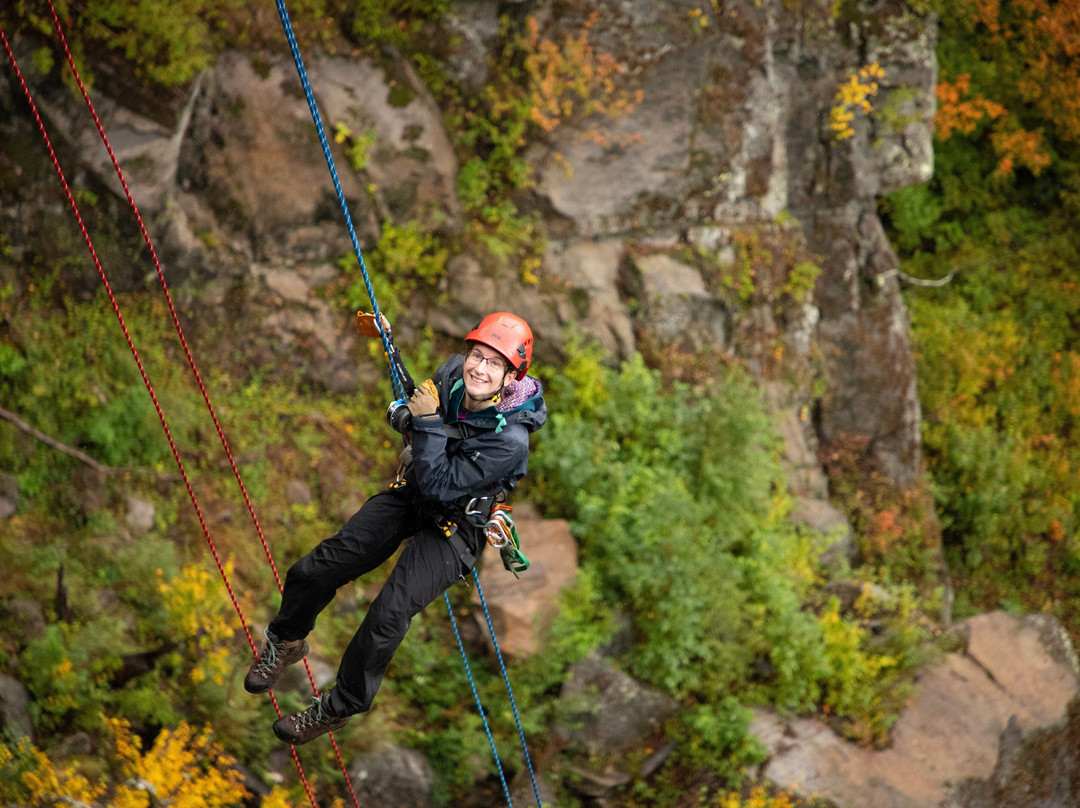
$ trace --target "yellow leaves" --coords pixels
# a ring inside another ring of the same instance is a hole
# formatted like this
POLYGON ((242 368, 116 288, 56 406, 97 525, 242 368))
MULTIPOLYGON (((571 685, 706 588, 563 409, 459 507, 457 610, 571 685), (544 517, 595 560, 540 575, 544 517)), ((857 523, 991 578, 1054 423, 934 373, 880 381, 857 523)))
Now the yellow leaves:
POLYGON ((738 792, 730 792, 721 798, 718 804, 718 808, 795 808, 791 796, 785 792, 771 794, 765 786, 755 786, 745 798, 738 792))
MULTIPOLYGON (((529 79, 526 100, 530 121, 546 132, 550 132, 573 116, 582 117, 592 114, 600 114, 613 119, 629 114, 642 97, 642 92, 619 92, 616 79, 626 68, 609 54, 596 51, 588 39, 600 13, 594 10, 576 36, 566 34, 561 44, 540 38, 538 21, 532 16, 528 22, 528 45, 530 52, 525 61, 525 69, 529 79)), ((607 146, 607 135, 594 129, 585 135, 607 146)))
MULTIPOLYGON (((701 34, 710 26, 710 19, 705 8, 699 7, 694 7, 686 14, 696 34, 701 34)), ((721 13, 720 0, 710 0, 710 4, 713 14, 719 16, 721 13)))
POLYGON ((838 141, 842 141, 854 135, 853 123, 856 113, 869 114, 873 108, 869 100, 877 94, 879 87, 878 80, 884 77, 884 71, 877 62, 861 67, 857 73, 849 73, 846 81, 840 84, 834 99, 839 102, 830 109, 830 128, 834 133, 834 138, 838 141))
POLYGON ((107 723, 114 733, 116 758, 123 780, 116 788, 111 804, 120 808, 142 808, 151 804, 168 804, 178 808, 221 808, 239 803, 248 796, 241 774, 234 767, 235 761, 213 742, 208 728, 198 732, 188 724, 182 723, 175 729, 163 729, 157 736, 150 750, 142 754, 140 738, 131 732, 128 723, 120 719, 108 719, 107 723))
POLYGON ((105 793, 106 789, 103 783, 92 783, 72 764, 57 766, 27 738, 22 738, 11 747, 0 743, 0 804, 9 805, 23 804, 44 805, 68 803, 92 805, 105 793))
MULTIPOLYGON (((183 567, 180 574, 166 583, 161 570, 157 571, 159 591, 163 598, 165 608, 174 627, 188 638, 195 651, 192 656, 199 660, 190 673, 193 684, 209 680, 222 685, 228 670, 229 639, 234 635, 234 616, 229 613, 227 599, 221 596, 221 582, 200 566, 183 567)), ((229 559, 223 565, 226 575, 232 576, 233 560, 229 559)))

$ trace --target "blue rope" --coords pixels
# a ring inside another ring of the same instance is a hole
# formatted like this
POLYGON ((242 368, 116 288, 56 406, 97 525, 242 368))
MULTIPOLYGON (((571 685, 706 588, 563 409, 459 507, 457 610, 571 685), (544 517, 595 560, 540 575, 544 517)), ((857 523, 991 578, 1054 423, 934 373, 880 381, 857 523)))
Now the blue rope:
POLYGON ((509 789, 489 724, 472 675, 471 669, 448 595, 445 591, 443 595, 447 608, 451 624, 465 668, 468 680, 490 744, 507 801, 508 808, 512 808, 512 802, 509 789))
MULTIPOLYGON (((277 9, 286 34, 297 71, 303 87, 309 108, 322 148, 345 220, 355 254, 358 260, 364 282, 373 310, 376 326, 380 334, 387 357, 391 356, 391 345, 389 335, 383 328, 382 317, 358 240, 345 197, 332 156, 329 145, 288 13, 283 0, 276 0, 277 9)), ((395 395, 404 401, 404 384, 392 362, 390 362, 390 376, 395 395)))
POLYGON ((500 650, 495 631, 476 569, 474 567, 473 575, 489 631, 504 680, 509 698, 513 715, 519 735, 524 755, 524 759, 529 772, 538 808, 542 808, 543 806, 521 723, 506 667, 500 650))
MULTIPOLYGON (((376 322, 388 358, 392 350, 389 335, 383 328, 382 318, 340 181, 291 22, 283 0, 276 0, 276 4, 296 67, 331 176, 372 307, 376 322)), ((475 568, 473 574, 509 696, 513 713, 529 771, 538 808, 542 808, 542 803, 509 679, 475 568)), ((492 734, 477 690, 448 596, 444 591, 444 599, 473 694, 490 744, 508 804, 512 808, 510 793, 492 734)), ((404 401, 404 384, 392 361, 389 365, 391 381, 396 395, 404 401)))

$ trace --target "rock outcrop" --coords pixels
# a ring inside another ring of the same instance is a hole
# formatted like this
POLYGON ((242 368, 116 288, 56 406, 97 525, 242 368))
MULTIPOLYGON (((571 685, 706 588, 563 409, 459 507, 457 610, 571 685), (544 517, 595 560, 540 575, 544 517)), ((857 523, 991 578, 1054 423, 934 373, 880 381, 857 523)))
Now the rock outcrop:
MULTIPOLYGON (((802 427, 807 446, 858 436, 877 471, 904 488, 916 484, 922 472, 914 367, 892 253, 875 210, 876 195, 931 176, 930 119, 934 111, 935 25, 898 0, 836 4, 737 3, 695 27, 684 6, 659 0, 550 9, 544 2, 531 9, 551 42, 581 31, 591 13, 590 44, 625 67, 619 91, 639 100, 626 115, 561 125, 529 154, 537 183, 520 205, 539 211, 549 244, 539 285, 522 283, 517 268, 481 266, 465 253, 450 259, 445 285, 449 305, 401 314, 403 330, 423 322, 456 336, 496 302, 509 301, 535 324, 543 359, 553 359, 565 326, 572 325, 622 355, 654 341, 691 349, 708 346, 741 359, 763 377, 787 375, 816 418, 802 427), (883 70, 872 114, 856 116, 852 136, 840 142, 827 124, 839 85, 869 62, 883 70), (797 266, 821 270, 809 298, 791 285, 797 266), (809 392, 814 377, 824 380, 824 394, 809 392), (603 125, 603 137, 581 137, 603 125)), ((126 108, 121 98, 98 98, 97 106, 141 207, 151 214, 173 277, 200 279, 201 318, 244 317, 261 322, 271 338, 269 360, 314 358, 323 375, 312 380, 340 390, 356 380, 335 359, 352 345, 348 317, 329 310, 316 293, 341 275, 334 262, 352 251, 298 79, 287 56, 228 54, 176 99, 172 116, 126 108)), ((452 234, 461 228, 461 213, 454 190, 458 165, 437 104, 409 66, 311 54, 306 62, 342 187, 362 246, 370 249, 386 222, 423 224, 452 234)), ((59 83, 30 75, 42 111, 104 188, 119 190, 76 100, 59 83)), ((459 4, 448 25, 460 42, 449 63, 465 82, 484 81, 484 49, 496 46, 497 14, 517 4, 480 0, 459 4)), ((31 215, 32 201, 19 198, 5 214, 13 232, 31 215)), ((29 124, 16 115, 8 125, 33 138, 29 124)))
MULTIPOLYGON (((969 808, 999 805, 985 799, 987 791, 1014 791, 1029 778, 1016 774, 1025 738, 1041 737, 1043 745, 1064 749, 1075 728, 1076 699, 1080 677, 1072 645, 1055 620, 1047 616, 1013 616, 998 611, 959 622, 955 629, 966 638, 966 651, 949 653, 942 662, 922 671, 910 702, 893 727, 889 748, 875 751, 854 746, 823 723, 805 719, 786 721, 761 710, 750 729, 768 746, 770 757, 761 771, 766 778, 805 796, 819 795, 847 808, 936 808, 940 805, 969 808), (1063 735, 1058 726, 1068 718, 1070 729, 1063 735)), ((1074 788, 1070 766, 1062 762, 1054 782, 1040 783, 1046 793, 1074 788)), ((1075 759, 1075 750, 1028 761, 1028 767, 1075 759)), ((1022 805, 1067 806, 1073 802, 1032 802, 1022 805)))
MULTIPOLYGON (((515 524, 522 542, 522 551, 530 561, 530 567, 517 576, 504 569, 498 549, 490 546, 485 548, 479 574, 480 583, 502 653, 509 657, 526 658, 540 647, 543 631, 559 611, 561 594, 573 583, 577 570, 577 541, 570 532, 567 521, 559 519, 541 519, 527 507, 516 505, 515 524)), ((480 605, 479 593, 474 591, 473 604, 480 605)), ((481 633, 490 638, 487 626, 483 624, 481 633)), ((477 621, 487 622, 478 612, 477 621)))

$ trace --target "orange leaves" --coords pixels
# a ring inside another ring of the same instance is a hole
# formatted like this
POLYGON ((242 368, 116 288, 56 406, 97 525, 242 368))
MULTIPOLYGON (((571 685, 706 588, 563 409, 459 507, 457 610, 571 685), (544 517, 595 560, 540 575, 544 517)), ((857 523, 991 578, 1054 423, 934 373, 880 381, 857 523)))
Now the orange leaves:
MULTIPOLYGON (((626 70, 611 54, 597 52, 589 41, 590 33, 598 18, 598 12, 593 12, 576 36, 566 35, 561 45, 546 39, 540 39, 538 21, 533 17, 529 18, 528 44, 530 53, 526 60, 526 70, 530 78, 530 120, 545 131, 550 132, 572 116, 586 116, 596 112, 612 119, 628 114, 641 99, 641 93, 620 92, 616 86, 616 78, 626 70)), ((587 135, 606 145, 606 138, 600 133, 592 132, 587 135)))
POLYGON ((953 82, 941 81, 934 90, 939 104, 935 120, 936 135, 942 141, 947 141, 954 134, 973 134, 984 119, 995 123, 990 141, 998 158, 997 174, 1009 177, 1018 166, 1025 166, 1036 176, 1051 163, 1050 154, 1045 150, 1041 132, 1024 130, 1001 104, 986 98, 980 92, 970 96, 970 73, 958 74, 953 82))
POLYGON ((1000 4, 999 0, 972 0, 971 2, 974 20, 985 25, 992 35, 997 35, 1000 31, 999 17, 1000 15, 1000 4))
POLYGON ((1042 134, 1038 132, 1030 132, 1020 129, 1009 132, 996 131, 992 136, 993 147, 999 158, 997 172, 1002 175, 1009 176, 1016 165, 1024 165, 1036 176, 1051 163, 1050 155, 1042 147, 1042 134))
POLYGON ((1031 105, 1040 115, 1053 124, 1063 139, 1080 144, 1080 0, 969 0, 972 22, 987 29, 986 40, 999 48, 994 59, 1001 67, 999 78, 1011 82, 1023 103, 1031 105))
POLYGON ((970 98, 965 98, 970 91, 970 73, 957 75, 955 82, 941 81, 934 90, 939 104, 935 120, 936 134, 940 140, 947 141, 955 131, 966 135, 974 132, 979 122, 986 118, 993 120, 1008 114, 1005 106, 986 99, 980 92, 970 98))

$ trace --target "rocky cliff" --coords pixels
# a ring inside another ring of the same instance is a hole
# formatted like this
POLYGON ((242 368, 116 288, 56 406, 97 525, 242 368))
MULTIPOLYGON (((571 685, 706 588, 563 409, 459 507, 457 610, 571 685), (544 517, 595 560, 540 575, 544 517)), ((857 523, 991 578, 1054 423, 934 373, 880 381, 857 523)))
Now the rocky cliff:
MULTIPOLYGON (((918 488, 923 473, 914 365, 896 264, 876 211, 877 195, 931 177, 935 23, 899 0, 696 3, 669 0, 575 3, 460 0, 442 35, 448 70, 476 91, 489 79, 485 54, 497 44, 499 14, 533 14, 552 41, 589 25, 593 44, 624 66, 619 89, 637 101, 619 118, 566 122, 527 155, 536 182, 515 201, 522 210, 537 212, 547 248, 536 280, 465 251, 448 259, 438 307, 419 296, 394 325, 402 334, 426 324, 449 335, 461 334, 486 310, 511 307, 534 324, 542 361, 558 361, 565 327, 574 326, 621 357, 633 351, 703 353, 716 361, 741 361, 766 383, 782 420, 793 493, 802 498, 804 518, 817 524, 843 519, 830 508, 821 453, 838 444, 859 446, 866 469, 902 490, 918 488), (871 113, 858 108, 844 133, 832 125, 840 89, 870 65, 879 68, 871 113), (601 122, 606 136, 586 138, 601 122)), ((213 68, 171 96, 146 99, 103 66, 97 109, 184 304, 206 322, 240 318, 265 339, 247 339, 250 361, 291 363, 323 387, 345 390, 356 384, 350 313, 332 310, 318 293, 341 279, 336 260, 352 252, 298 80, 283 41, 280 51, 224 54, 213 68)), ((371 246, 386 223, 416 222, 454 234, 464 226, 455 187, 460 163, 440 107, 408 63, 306 53, 311 81, 326 125, 372 134, 372 150, 354 169, 341 143, 332 148, 361 244, 371 246)), ((54 233, 69 231, 50 167, 40 155, 35 129, 9 73, 1 73, 0 98, 4 200, 0 222, 13 261, 67 249, 54 233)), ((97 207, 105 218, 122 206, 120 187, 79 102, 59 81, 32 72, 29 43, 14 44, 57 145, 84 182, 103 191, 97 207)), ((141 284, 143 274, 119 260, 119 285, 141 284)), ((73 289, 92 288, 97 278, 67 280, 73 289)), ((27 280, 17 274, 0 279, 19 289, 27 280)), ((970 805, 989 792, 970 786, 970 805)))
MULTIPOLYGON (((795 439, 812 448, 854 435, 863 441, 872 467, 903 487, 914 486, 921 474, 918 407, 904 304, 899 293, 895 260, 875 211, 876 195, 931 176, 935 25, 902 3, 727 3, 702 27, 692 26, 694 4, 648 0, 590 5, 482 1, 462 3, 446 34, 460 44, 446 55, 451 69, 466 82, 484 82, 484 49, 494 47, 498 14, 512 8, 538 15, 550 40, 579 31, 593 9, 592 44, 625 66, 622 89, 640 99, 629 113, 605 122, 606 138, 582 138, 595 121, 563 125, 529 154, 537 182, 518 202, 540 214, 548 245, 539 283, 523 283, 515 267, 484 267, 469 253, 449 258, 445 290, 451 303, 433 312, 403 312, 404 327, 425 323, 457 335, 497 301, 513 302, 534 324, 548 357, 555 359, 563 325, 574 324, 620 355, 657 342, 685 349, 708 347, 745 362, 761 376, 786 381, 783 405, 816 416, 795 439), (844 140, 829 126, 839 87, 871 63, 883 71, 871 114, 857 113, 844 140), (796 266, 820 269, 809 298, 791 285, 796 266)), ((134 105, 139 94, 97 95, 96 104, 140 207, 150 216, 171 276, 204 283, 196 292, 208 317, 227 304, 254 306, 279 348, 301 345, 321 360, 315 373, 324 384, 349 384, 338 358, 348 343, 348 318, 322 309, 307 293, 336 277, 333 261, 351 251, 294 68, 283 46, 281 53, 225 54, 211 70, 174 96, 134 105)), ((383 222, 416 220, 453 231, 462 226, 454 188, 458 163, 436 103, 407 64, 311 55, 306 61, 326 126, 373 133, 375 147, 361 170, 339 172, 362 245, 370 247, 383 222)), ((31 73, 30 80, 50 127, 105 188, 121 191, 92 126, 83 126, 80 105, 62 85, 31 73)), ((12 189, 4 212, 6 232, 42 236, 38 190, 54 180, 44 165, 35 173, 22 165, 25 182, 12 189)), ((35 131, 9 78, 4 75, 5 137, 32 150, 35 131)), ((342 147, 335 145, 337 166, 350 166, 342 147)), ((805 490, 822 493, 822 480, 806 480, 805 490)))

